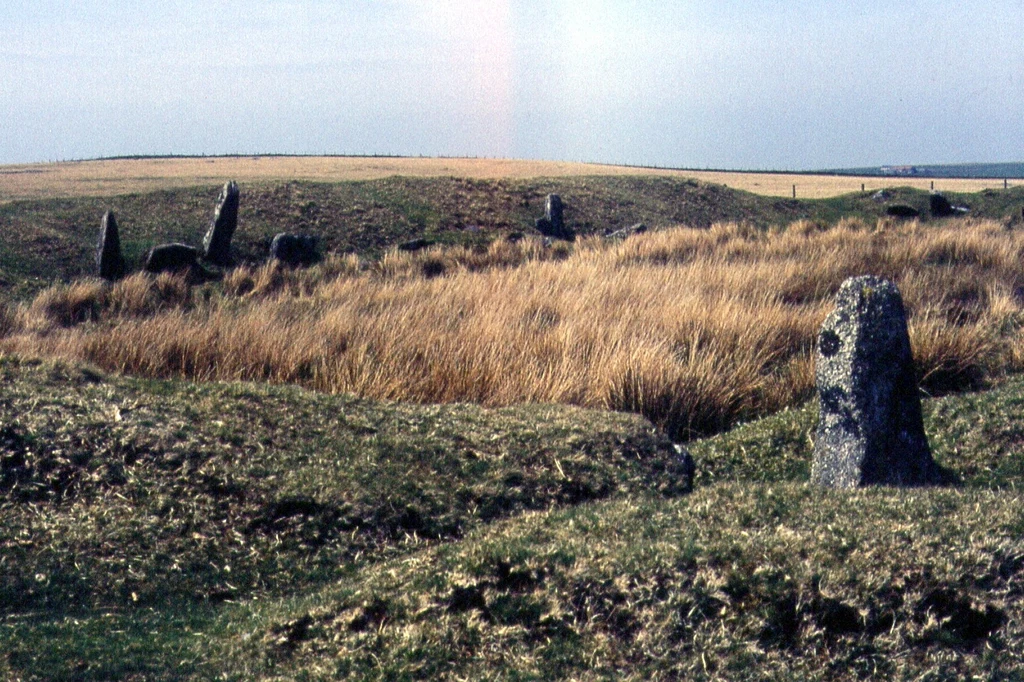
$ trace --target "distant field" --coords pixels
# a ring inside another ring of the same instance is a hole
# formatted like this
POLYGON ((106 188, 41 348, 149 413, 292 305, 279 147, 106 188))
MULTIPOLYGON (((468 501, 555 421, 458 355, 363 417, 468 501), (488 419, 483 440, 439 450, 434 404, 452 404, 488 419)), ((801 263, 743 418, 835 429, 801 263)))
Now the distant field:
MULTIPOLYGON (((700 171, 680 171, 582 163, 489 159, 339 157, 245 157, 123 159, 0 166, 0 202, 22 199, 95 196, 110 196, 223 182, 230 178, 244 183, 292 180, 324 181, 372 180, 397 175, 416 177, 459 177, 477 179, 515 179, 547 177, 614 175, 690 177, 767 196, 790 197, 796 184, 797 198, 825 198, 865 189, 900 186, 930 189, 933 181, 919 178, 904 178, 700 171)), ((935 189, 954 192, 974 192, 1003 186, 1003 180, 940 179, 934 181, 935 189)), ((1010 184, 1024 184, 1019 179, 1010 184)))

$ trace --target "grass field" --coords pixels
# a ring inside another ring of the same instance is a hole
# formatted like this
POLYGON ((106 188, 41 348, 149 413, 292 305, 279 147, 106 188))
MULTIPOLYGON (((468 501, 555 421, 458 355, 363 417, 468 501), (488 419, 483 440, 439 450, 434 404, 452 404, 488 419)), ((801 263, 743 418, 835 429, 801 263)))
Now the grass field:
MULTIPOLYGON (((183 174, 184 188, 130 194, 14 200, 0 206, 0 281, 19 296, 0 300, 0 679, 46 681, 429 679, 599 680, 1024 680, 1024 349, 1023 188, 950 196, 971 207, 972 218, 896 221, 869 192, 808 201, 761 197, 679 177, 594 175, 543 179, 398 177, 342 183, 265 180, 244 190, 237 267, 187 276, 132 274, 114 285, 85 276, 101 208, 122 210, 131 255, 153 241, 201 235, 221 180, 183 174), (930 448, 955 483, 933 489, 828 491, 808 485, 817 414, 812 381, 815 335, 843 278, 865 272, 895 279, 905 296, 930 448), (281 228, 315 231, 332 245, 324 262, 305 270, 260 263, 263 239, 281 228), (549 190, 570 197, 576 242, 546 244, 527 230, 549 190), (639 217, 654 229, 621 241, 600 236, 639 217), (430 237, 436 245, 418 253, 399 252, 393 244, 414 236, 430 237), (692 481, 672 439, 685 441, 698 466, 692 481)), ((928 208, 927 193, 903 187, 885 200, 928 208)))
MULTIPOLYGON (((454 177, 474 179, 516 179, 622 175, 691 178, 767 196, 790 197, 796 184, 798 198, 827 198, 858 191, 900 186, 930 189, 932 181, 918 178, 886 178, 776 173, 754 173, 707 171, 679 171, 580 163, 491 159, 352 157, 267 157, 160 158, 103 160, 0 166, 0 201, 62 197, 107 196, 222 183, 229 179, 244 183, 286 182, 291 181, 333 182, 380 179, 396 175, 410 177, 454 177)), ((934 189, 953 192, 974 192, 1003 186, 1002 180, 940 179, 934 189)), ((1018 180, 1010 183, 1016 186, 1024 183, 1018 180)))

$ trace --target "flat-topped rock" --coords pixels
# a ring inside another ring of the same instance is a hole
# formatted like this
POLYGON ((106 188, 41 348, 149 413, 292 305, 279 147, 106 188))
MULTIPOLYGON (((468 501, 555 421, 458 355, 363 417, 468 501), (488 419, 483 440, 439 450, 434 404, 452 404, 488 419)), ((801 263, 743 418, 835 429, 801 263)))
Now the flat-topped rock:
POLYGON ((149 251, 144 268, 149 273, 174 272, 188 270, 196 266, 199 254, 198 250, 188 245, 177 243, 158 245, 149 251))
POLYGON ((812 481, 823 486, 845 488, 867 485, 917 486, 942 483, 942 472, 932 458, 923 427, 921 408, 902 298, 895 284, 877 277, 864 276, 845 280, 838 292, 835 309, 824 321, 818 339, 816 374, 820 411, 811 475, 812 481))

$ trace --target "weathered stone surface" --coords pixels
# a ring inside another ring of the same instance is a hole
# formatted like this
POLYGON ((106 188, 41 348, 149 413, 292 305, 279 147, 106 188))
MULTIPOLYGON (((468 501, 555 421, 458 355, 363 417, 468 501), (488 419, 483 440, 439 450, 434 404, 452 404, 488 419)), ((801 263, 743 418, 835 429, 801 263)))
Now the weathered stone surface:
POLYGON ((560 196, 556 194, 548 194, 545 203, 545 217, 535 220, 535 228, 546 237, 571 241, 575 240, 575 233, 565 225, 563 215, 563 205, 560 196))
POLYGON ((97 249, 96 260, 99 276, 110 281, 116 280, 124 276, 126 269, 126 265, 121 249, 118 228, 114 211, 107 211, 102 218, 100 233, 97 249))
POLYGON ((151 249, 146 259, 145 270, 150 273, 171 272, 186 270, 195 266, 199 255, 198 250, 190 246, 178 243, 159 245, 151 249))
POLYGON ((290 265, 310 265, 319 260, 316 249, 317 237, 309 235, 298 235, 286 233, 280 233, 273 238, 270 249, 271 258, 279 260, 290 265))
POLYGON ((218 201, 213 220, 203 240, 203 256, 205 260, 220 266, 227 266, 231 264, 230 247, 232 237, 237 227, 240 194, 238 186, 233 180, 224 185, 218 201))
POLYGON ((910 206, 899 204, 890 205, 886 210, 886 214, 890 216, 905 218, 910 218, 917 217, 921 214, 918 210, 910 206))
POLYGON ((824 321, 818 340, 816 374, 820 411, 811 477, 816 484, 832 487, 847 488, 871 484, 905 486, 937 484, 942 480, 941 471, 932 458, 923 427, 921 408, 902 299, 896 285, 873 275, 847 279, 838 292, 835 309, 824 321))
POLYGON ((933 217, 947 217, 953 215, 956 211, 949 201, 941 194, 936 193, 930 194, 930 212, 933 217))

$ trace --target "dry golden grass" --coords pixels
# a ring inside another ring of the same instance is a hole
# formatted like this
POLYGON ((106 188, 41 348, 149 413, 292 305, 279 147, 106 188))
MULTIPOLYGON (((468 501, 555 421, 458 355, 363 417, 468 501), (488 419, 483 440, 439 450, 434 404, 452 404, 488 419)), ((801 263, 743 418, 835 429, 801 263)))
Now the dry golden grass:
MULTIPOLYGON (((504 179, 601 175, 650 175, 687 177, 769 196, 790 197, 796 184, 798 198, 825 198, 861 190, 862 184, 868 190, 897 186, 909 186, 927 190, 933 181, 927 179, 704 171, 678 171, 583 163, 495 159, 340 157, 246 157, 125 159, 13 165, 0 166, 0 202, 29 198, 106 196, 209 184, 219 184, 229 179, 245 183, 303 180, 328 182, 375 179, 397 175, 416 177, 459 177, 479 179, 504 179)), ((939 179, 934 181, 937 191, 973 192, 1003 186, 1002 180, 939 179)))
POLYGON ((392 253, 370 268, 351 258, 333 260, 313 270, 288 270, 276 265, 236 270, 225 279, 223 297, 191 296, 182 280, 137 276, 108 289, 94 281, 44 291, 21 315, 27 321, 0 343, 0 350, 86 360, 112 370, 157 377, 294 382, 323 391, 416 402, 477 402, 489 406, 528 402, 553 402, 640 412, 678 436, 717 431, 748 417, 769 413, 808 397, 813 389, 812 351, 816 334, 841 281, 867 272, 896 280, 904 295, 918 370, 928 392, 973 388, 994 374, 1021 368, 1021 340, 1024 234, 994 222, 964 221, 939 226, 844 223, 826 231, 804 222, 772 234, 732 223, 703 230, 681 228, 639 236, 615 245, 594 238, 546 249, 536 242, 493 244, 487 252, 462 250, 392 253))

